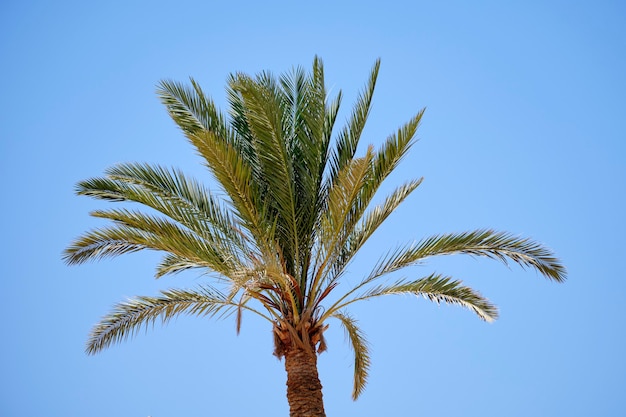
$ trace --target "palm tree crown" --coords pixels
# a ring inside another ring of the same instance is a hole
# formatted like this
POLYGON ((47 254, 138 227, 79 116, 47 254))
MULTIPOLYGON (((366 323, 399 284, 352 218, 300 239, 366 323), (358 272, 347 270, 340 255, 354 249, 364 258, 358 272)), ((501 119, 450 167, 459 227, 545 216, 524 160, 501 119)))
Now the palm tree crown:
POLYGON ((296 350, 314 357, 326 348, 324 333, 329 319, 337 319, 346 331, 355 355, 353 397, 357 398, 365 386, 369 364, 368 348, 363 334, 346 308, 355 302, 391 294, 415 294, 434 301, 462 305, 488 322, 497 318, 497 308, 477 292, 451 277, 435 273, 414 279, 384 280, 390 273, 418 264, 430 256, 457 254, 483 256, 536 269, 547 278, 561 283, 565 278, 565 269, 550 250, 530 240, 488 229, 432 236, 388 251, 355 286, 330 297, 354 257, 386 219, 421 183, 421 178, 407 181, 375 205, 372 201, 381 184, 398 165, 414 143, 423 109, 384 141, 378 149, 370 146, 358 157, 356 153, 371 104, 379 68, 377 61, 343 128, 335 129, 342 93, 330 99, 325 88, 323 63, 316 57, 310 73, 300 68, 278 77, 265 71, 254 77, 239 73, 230 76, 227 87, 229 113, 223 114, 192 78, 189 86, 173 81, 161 81, 157 91, 169 114, 201 156, 219 188, 219 196, 178 170, 138 163, 119 164, 107 170, 105 177, 85 180, 77 184, 77 194, 115 202, 135 202, 152 210, 142 211, 127 208, 96 210, 91 215, 113 221, 109 226, 87 232, 72 243, 63 255, 69 265, 149 248, 165 254, 156 271, 156 278, 193 268, 209 271, 215 279, 195 289, 164 291, 157 297, 140 297, 119 304, 92 330, 86 352, 93 354, 159 320, 167 321, 180 313, 207 316, 233 312, 239 330, 243 311, 249 311, 269 320, 274 331, 274 353, 281 358, 296 350))

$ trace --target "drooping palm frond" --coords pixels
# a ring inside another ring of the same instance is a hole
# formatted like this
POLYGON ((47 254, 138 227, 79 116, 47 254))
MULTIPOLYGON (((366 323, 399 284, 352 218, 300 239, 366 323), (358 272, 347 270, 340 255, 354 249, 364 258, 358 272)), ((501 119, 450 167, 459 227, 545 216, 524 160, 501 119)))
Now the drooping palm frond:
POLYGON ((566 270, 552 252, 544 246, 527 238, 520 238, 504 232, 498 232, 491 230, 476 230, 476 231, 438 235, 424 239, 414 244, 402 247, 394 251, 379 263, 365 280, 369 282, 387 274, 418 263, 429 257, 436 256, 458 254, 464 254, 487 257, 501 261, 507 265, 509 259, 523 267, 530 267, 535 269, 547 278, 559 282, 565 281, 566 270))
POLYGON ((357 321, 346 312, 335 311, 331 316, 339 320, 345 331, 354 355, 354 378, 352 396, 353 400, 357 399, 363 391, 367 382, 370 364, 370 355, 367 341, 363 333, 357 325, 357 321))
POLYGON ((123 254, 130 253, 145 249, 152 249, 149 244, 150 238, 148 234, 128 228, 123 228, 112 226, 91 230, 75 240, 64 250, 63 257, 64 261, 69 265, 81 264, 91 260, 99 260, 108 257, 118 256, 123 254))
POLYGON ((353 303, 386 295, 411 294, 423 297, 438 304, 442 302, 458 305, 469 309, 475 313, 482 319, 488 322, 494 321, 498 316, 497 307, 477 292, 469 287, 463 285, 461 281, 437 274, 432 274, 426 277, 411 281, 402 280, 389 284, 383 284, 369 289, 351 298, 349 297, 355 290, 349 292, 332 306, 328 310, 327 315, 331 316, 333 311, 340 310, 353 303))
POLYGON ((213 316, 225 309, 230 313, 235 308, 245 308, 271 321, 269 317, 264 314, 245 305, 238 304, 216 289, 205 285, 198 290, 180 290, 174 289, 161 292, 161 297, 139 297, 117 304, 111 313, 106 316, 93 328, 88 341, 86 351, 90 354, 94 354, 106 348, 112 344, 126 339, 133 336, 139 331, 159 321, 164 324, 178 315, 183 314, 201 316, 213 316))

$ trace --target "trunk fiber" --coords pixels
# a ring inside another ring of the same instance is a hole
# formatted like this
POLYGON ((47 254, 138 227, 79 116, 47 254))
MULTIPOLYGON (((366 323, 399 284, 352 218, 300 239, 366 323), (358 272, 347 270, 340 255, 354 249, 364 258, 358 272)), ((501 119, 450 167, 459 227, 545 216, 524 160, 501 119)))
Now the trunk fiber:
POLYGON ((317 356, 315 352, 308 352, 292 346, 284 355, 285 361, 285 367, 287 374, 287 396, 290 409, 290 417, 325 417, 322 395, 322 386, 319 379, 317 369, 317 356))

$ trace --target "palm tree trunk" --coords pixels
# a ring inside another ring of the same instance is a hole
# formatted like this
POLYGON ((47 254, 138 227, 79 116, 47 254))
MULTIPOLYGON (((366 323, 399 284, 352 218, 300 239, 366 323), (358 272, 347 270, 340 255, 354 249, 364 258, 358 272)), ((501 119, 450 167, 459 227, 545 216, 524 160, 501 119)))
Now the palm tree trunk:
POLYGON ((293 347, 284 353, 285 367, 287 374, 287 396, 290 408, 290 417, 325 417, 322 395, 322 386, 319 379, 317 369, 317 356, 314 351, 310 352, 305 351, 297 347, 293 347))

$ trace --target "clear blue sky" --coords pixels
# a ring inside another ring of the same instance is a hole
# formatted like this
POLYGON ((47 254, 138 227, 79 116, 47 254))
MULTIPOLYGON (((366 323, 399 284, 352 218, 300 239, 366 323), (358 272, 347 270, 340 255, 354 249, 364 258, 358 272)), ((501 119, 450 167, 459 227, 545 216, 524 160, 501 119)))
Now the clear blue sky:
POLYGON ((427 264, 414 273, 447 272, 477 288, 501 308, 501 320, 486 325, 466 310, 407 297, 376 300, 353 309, 371 343, 373 360, 369 385, 359 401, 351 401, 351 353, 338 326, 328 329, 329 349, 319 360, 328 416, 622 416, 626 407, 626 281, 624 274, 626 163, 626 7, 622 1, 542 1, 234 2, 184 1, 179 2, 3 1, 0 7, 0 153, 2 220, 0 295, 0 416, 174 417, 175 416, 288 416, 283 365, 272 354, 271 328, 251 316, 245 316, 241 335, 236 337, 233 322, 183 318, 89 358, 83 350, 91 326, 117 302, 134 295, 155 295, 159 289, 194 286, 205 278, 186 275, 153 280, 156 254, 138 254, 72 268, 61 263, 62 248, 84 231, 102 224, 87 215, 99 202, 73 196, 73 184, 118 162, 141 161, 173 165, 206 179, 197 157, 169 119, 153 92, 159 79, 195 77, 220 105, 224 103, 224 84, 229 72, 285 71, 296 65, 309 66, 316 53, 324 59, 329 87, 343 90, 345 110, 363 84, 376 57, 383 60, 365 143, 377 144, 418 110, 427 107, 417 145, 389 184, 396 185, 406 178, 425 176, 423 185, 388 222, 352 269, 349 278, 357 281, 381 250, 434 233, 491 227, 535 238, 553 248, 569 268, 569 281, 563 285, 551 284, 533 272, 484 260, 450 257, 427 264))

